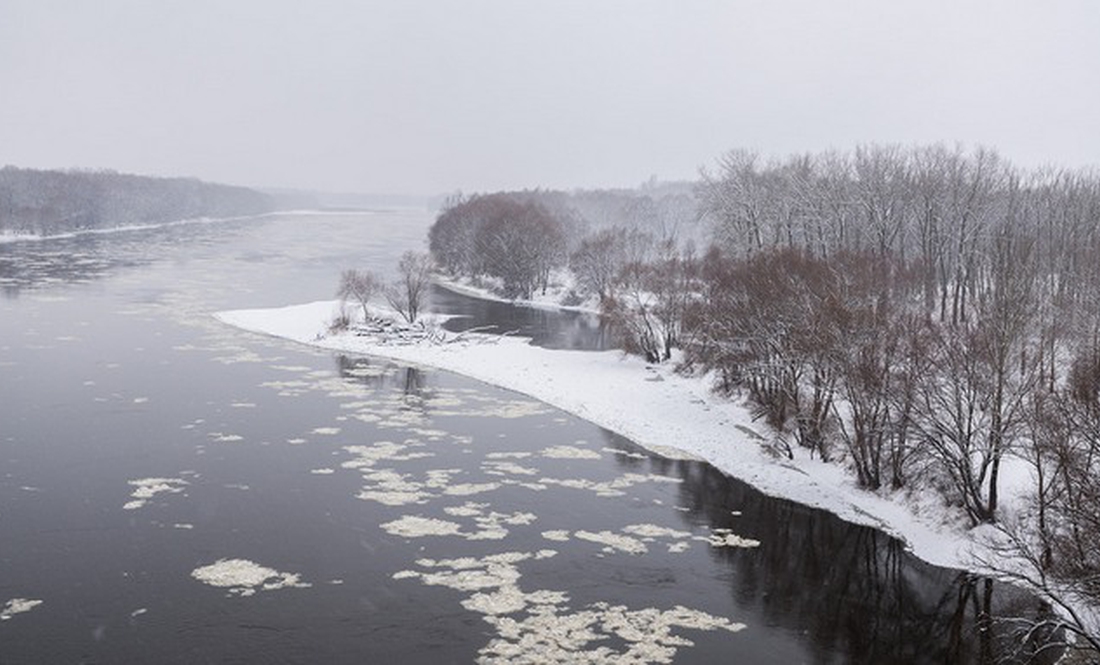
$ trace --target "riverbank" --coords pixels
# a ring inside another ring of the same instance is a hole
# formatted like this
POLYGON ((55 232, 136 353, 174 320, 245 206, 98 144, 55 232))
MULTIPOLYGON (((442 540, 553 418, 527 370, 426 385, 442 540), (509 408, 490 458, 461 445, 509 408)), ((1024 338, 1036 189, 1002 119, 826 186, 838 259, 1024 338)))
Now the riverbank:
POLYGON ((437 285, 453 292, 481 299, 511 304, 517 306, 556 311, 569 311, 593 314, 600 314, 599 300, 593 295, 583 299, 576 295, 571 274, 564 270, 554 271, 551 277, 551 283, 545 291, 536 291, 530 299, 510 299, 499 296, 492 290, 476 284, 467 278, 459 278, 439 273, 433 274, 433 282, 437 285))
POLYGON ((328 332, 328 325, 339 308, 339 301, 323 301, 280 308, 226 311, 214 315, 222 322, 250 331, 341 352, 370 355, 447 370, 534 397, 622 435, 659 455, 700 459, 770 495, 831 512, 846 520, 877 528, 904 541, 915 555, 935 565, 968 569, 976 568, 975 551, 981 551, 982 530, 970 530, 952 513, 937 506, 937 499, 906 496, 885 497, 860 490, 844 468, 796 453, 794 461, 775 455, 770 445, 771 436, 742 406, 711 394, 706 379, 676 375, 669 366, 652 366, 618 351, 598 352, 549 350, 531 346, 523 339, 470 334, 441 343, 397 344, 380 337, 328 332))
POLYGON ((19 242, 30 242, 66 239, 89 235, 103 235, 163 228, 185 225, 216 224, 251 219, 262 219, 276 216, 310 214, 347 214, 349 213, 302 210, 289 210, 287 211, 275 211, 253 215, 225 217, 200 217, 140 224, 132 224, 99 228, 82 229, 55 234, 43 235, 28 233, 18 233, 6 231, 0 231, 0 244, 19 242))

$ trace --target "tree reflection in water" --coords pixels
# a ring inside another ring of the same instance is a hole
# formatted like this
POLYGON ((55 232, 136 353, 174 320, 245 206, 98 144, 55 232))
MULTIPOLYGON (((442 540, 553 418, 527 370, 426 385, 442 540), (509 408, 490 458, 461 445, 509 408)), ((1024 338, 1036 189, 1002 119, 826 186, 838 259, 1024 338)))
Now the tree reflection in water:
POLYGON ((411 405, 418 404, 427 396, 428 382, 426 373, 420 369, 410 366, 399 366, 384 360, 374 361, 361 357, 350 357, 343 355, 335 355, 335 361, 340 378, 360 383, 372 389, 383 390, 396 387, 407 397, 413 398, 405 401, 411 405))
MULTIPOLYGON (((1054 663, 1060 652, 1054 649, 1041 650, 1042 636, 1032 636, 1028 643, 1020 644, 1028 626, 1048 611, 1038 599, 1016 588, 964 572, 933 566, 906 552, 902 542, 873 529, 848 523, 829 513, 765 495, 701 462, 652 457, 643 461, 615 455, 618 464, 683 478, 680 500, 695 520, 703 519, 713 528, 730 528, 740 535, 762 541, 760 548, 720 548, 712 553, 729 566, 730 591, 740 607, 766 625, 784 628, 805 640, 817 663, 848 662, 875 663, 1054 663)), ((633 444, 607 431, 608 446, 637 452, 633 444)))
MULTIPOLYGON (((715 548, 711 553, 729 573, 721 575, 751 632, 752 625, 778 628, 805 647, 815 663, 1054 663, 1061 652, 1053 648, 1038 654, 1039 635, 1026 645, 1020 641, 1033 619, 1048 612, 1037 599, 1013 587, 961 571, 933 566, 906 552, 902 542, 873 529, 848 523, 829 513, 765 495, 702 462, 648 456, 610 455, 623 470, 679 477, 681 513, 695 525, 730 529, 736 534, 762 542, 759 548, 715 548)), ((401 408, 423 412, 434 391, 427 372, 378 360, 338 355, 336 361, 340 376, 378 390, 395 389, 402 393, 401 408)), ((620 436, 601 429, 608 446, 635 454, 644 451, 620 436)))

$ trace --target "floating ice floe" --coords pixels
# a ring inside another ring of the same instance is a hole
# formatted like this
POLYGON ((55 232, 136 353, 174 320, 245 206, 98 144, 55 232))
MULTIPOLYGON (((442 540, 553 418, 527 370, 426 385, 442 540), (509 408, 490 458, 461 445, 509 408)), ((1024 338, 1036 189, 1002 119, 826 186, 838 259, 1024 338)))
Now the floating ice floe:
POLYGON ((651 482, 672 483, 682 483, 683 479, 664 475, 627 473, 613 480, 599 482, 583 479, 570 479, 540 478, 538 483, 548 485, 556 485, 569 488, 593 491, 597 496, 606 497, 622 496, 626 494, 623 490, 638 484, 651 482))
POLYGON ((343 450, 355 455, 354 459, 343 462, 341 467, 351 469, 361 469, 374 466, 381 461, 404 461, 432 457, 433 453, 424 451, 404 452, 423 445, 415 442, 397 443, 386 441, 380 441, 369 445, 356 445, 344 446, 343 450))
POLYGON ((761 545, 760 541, 740 536, 727 529, 714 529, 714 533, 708 538, 708 542, 715 547, 728 547, 751 548, 759 547, 761 545))
POLYGON ((527 452, 519 452, 517 451, 513 452, 504 451, 500 452, 490 452, 485 455, 486 459, 494 460, 501 459, 522 459, 530 457, 534 454, 533 453, 527 452))
POLYGON ((416 538, 436 536, 458 536, 472 541, 504 539, 509 534, 508 526, 518 526, 532 524, 538 517, 532 513, 516 512, 511 514, 494 512, 484 513, 483 509, 489 504, 476 504, 468 502, 462 506, 453 508, 447 511, 449 515, 457 517, 472 517, 477 529, 470 531, 464 531, 462 525, 453 521, 408 514, 396 520, 382 524, 381 528, 389 533, 407 538, 416 538))
POLYGON ((212 432, 207 435, 214 441, 217 442, 234 442, 243 440, 243 436, 235 434, 230 434, 219 432, 212 432))
POLYGON ((197 568, 190 573, 193 578, 208 585, 228 589, 229 595, 250 596, 261 590, 274 590, 286 588, 310 588, 310 583, 302 582, 299 574, 280 572, 245 559, 221 559, 213 564, 197 568))
POLYGON ((603 447, 601 451, 610 453, 618 456, 632 459, 643 460, 649 459, 649 456, 641 453, 632 452, 616 448, 608 447, 603 447))
POLYGON ((6 621, 18 614, 29 612, 44 602, 38 599, 14 598, 6 603, 0 611, 0 621, 6 621))
POLYGON ((307 394, 312 387, 310 383, 303 381, 272 381, 260 383, 261 387, 276 389, 279 396, 290 397, 295 397, 307 394))
POLYGON ((573 534, 575 538, 604 545, 604 552, 622 551, 631 554, 645 554, 648 550, 647 546, 639 540, 627 535, 618 534, 605 530, 598 532, 592 532, 581 530, 573 534))
POLYGON ((518 399, 502 399, 489 395, 465 392, 460 394, 456 391, 448 391, 424 400, 423 404, 436 416, 452 416, 515 419, 546 414, 551 411, 551 407, 541 402, 518 399))
POLYGON ((389 533, 408 538, 416 538, 430 536, 438 536, 459 535, 461 531, 461 525, 450 521, 418 516, 404 516, 396 520, 382 524, 382 528, 389 533))
POLYGON ((154 477, 127 481, 127 483, 135 488, 131 493, 132 500, 124 504, 123 508, 127 510, 133 510, 141 508, 147 504, 149 500, 158 494, 169 494, 182 493, 188 484, 185 480, 178 478, 158 478, 154 477))
POLYGON ((406 570, 393 574, 394 580, 419 579, 423 584, 442 586, 471 594, 460 603, 468 610, 482 614, 484 619, 498 633, 479 652, 478 663, 670 663, 680 648, 694 646, 692 641, 677 633, 676 629, 739 632, 745 625, 679 605, 669 609, 647 608, 633 610, 621 605, 597 602, 576 610, 569 607, 570 597, 566 592, 547 589, 525 591, 519 586, 521 562, 547 560, 557 554, 553 549, 535 552, 504 552, 479 558, 468 557, 445 560, 420 559, 415 563, 424 570, 406 570))
POLYGON ((305 373, 310 371, 313 369, 307 366, 293 365, 271 365, 269 368, 277 370, 298 373, 305 373))
POLYGON ((466 496, 478 494, 495 490, 502 486, 500 483, 492 482, 487 483, 465 483, 450 485, 443 490, 444 494, 452 496, 466 496))
POLYGON ((538 469, 523 466, 514 462, 508 461, 489 460, 482 463, 482 468, 486 474, 499 476, 510 475, 520 475, 527 476, 536 475, 539 473, 538 469))
POLYGON ((714 529, 710 535, 695 535, 690 532, 652 524, 637 524, 624 527, 617 533, 607 530, 595 532, 581 530, 571 533, 567 530, 550 530, 542 532, 542 538, 553 541, 564 542, 574 538, 602 545, 602 552, 607 553, 623 552, 636 555, 648 553, 648 544, 665 539, 668 553, 681 553, 689 550, 691 541, 705 542, 714 547, 730 547, 753 548, 759 546, 761 542, 734 534, 730 529, 714 529))
POLYGON ((444 508, 444 512, 450 515, 460 517, 475 517, 483 514, 484 509, 491 505, 487 503, 481 503, 467 502, 461 506, 452 506, 444 508))
POLYGON ((557 459, 601 459, 602 457, 598 452, 568 445, 559 445, 546 448, 541 451, 541 455, 548 458, 557 459))
POLYGON ((652 524, 635 524, 623 528, 622 531, 639 537, 651 539, 659 538, 687 539, 693 537, 690 532, 670 528, 652 524))
POLYGON ((465 484, 451 485, 452 476, 461 473, 461 469, 436 469, 425 471, 423 479, 391 469, 374 467, 380 461, 405 461, 431 457, 434 453, 423 451, 408 451, 424 444, 410 440, 403 444, 383 441, 367 446, 344 446, 345 450, 357 456, 340 464, 343 468, 359 470, 365 483, 357 498, 393 506, 426 503, 429 499, 448 494, 457 496, 474 494, 496 489, 500 484, 465 484))
POLYGON ((633 663, 671 663, 680 648, 695 646, 693 641, 674 632, 677 628, 704 631, 722 630, 733 633, 743 630, 746 625, 678 605, 665 611, 654 607, 632 610, 624 606, 598 602, 578 611, 564 611, 557 605, 542 605, 519 620, 506 616, 486 616, 485 620, 496 628, 499 636, 479 651, 479 663, 567 663, 590 664, 633 663), (589 646, 595 642, 605 642, 610 638, 615 638, 616 646, 589 646))

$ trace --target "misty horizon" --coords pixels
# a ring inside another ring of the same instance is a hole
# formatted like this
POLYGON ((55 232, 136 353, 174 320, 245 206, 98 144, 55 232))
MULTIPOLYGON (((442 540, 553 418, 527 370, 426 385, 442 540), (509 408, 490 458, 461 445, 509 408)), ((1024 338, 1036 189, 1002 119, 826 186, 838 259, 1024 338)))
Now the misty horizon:
POLYGON ((841 10, 803 1, 782 7, 766 4, 565 3, 518 5, 490 0, 453 6, 425 2, 364 5, 331 0, 306 8, 283 2, 100 4, 11 0, 0 11, 0 85, 6 92, 0 115, 0 163, 27 168, 107 169, 166 177, 185 177, 269 189, 428 195, 541 187, 554 189, 635 187, 653 177, 665 182, 692 179, 729 149, 747 148, 769 158, 874 144, 988 146, 1021 167, 1096 165, 1100 138, 1093 130, 1100 89, 1095 83, 1095 34, 1100 33, 1100 6, 1085 2, 1006 7, 998 3, 854 3, 841 10))

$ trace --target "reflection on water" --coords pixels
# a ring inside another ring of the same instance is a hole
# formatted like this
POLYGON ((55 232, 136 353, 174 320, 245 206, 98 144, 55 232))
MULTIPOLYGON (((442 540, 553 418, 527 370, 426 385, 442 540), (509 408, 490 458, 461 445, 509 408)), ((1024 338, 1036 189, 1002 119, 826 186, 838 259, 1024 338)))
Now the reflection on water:
MULTIPOLYGON (((811 509, 765 497, 702 463, 655 457, 617 436, 520 395, 445 373, 323 352, 226 328, 208 316, 215 309, 283 304, 327 297, 342 267, 387 265, 421 240, 430 217, 281 219, 138 235, 10 245, 0 250, 0 274, 21 297, 0 301, 0 608, 27 608, 0 623, 0 662, 336 662, 469 663, 479 658, 560 655, 568 662, 607 662, 631 653, 644 661, 787 663, 989 662, 1009 654, 1015 626, 1003 618, 1041 613, 1034 600, 1005 586, 917 561, 894 540, 811 509)), ((495 323, 568 348, 601 348, 599 322, 449 297, 451 311, 470 305, 471 325, 495 323)))
MULTIPOLYGON (((1019 645, 1023 632, 1013 618, 1042 616, 1047 610, 1032 597, 1013 588, 965 573, 931 566, 906 552, 901 542, 872 529, 848 523, 828 513, 767 496, 701 462, 652 456, 611 431, 600 430, 606 449, 622 452, 611 457, 626 474, 679 477, 678 506, 695 524, 706 523, 711 530, 727 529, 760 542, 760 547, 712 549, 711 554, 727 571, 719 574, 735 606, 737 619, 748 624, 751 635, 762 626, 800 637, 809 647, 809 662, 932 663, 1055 662, 1054 654, 1032 660, 1039 636, 1029 645, 1019 645)), ((362 371, 372 365, 366 360, 338 356, 337 363, 344 377, 378 386, 406 387, 405 392, 426 398, 413 402, 422 407, 432 402, 426 373, 410 368, 389 374, 362 371)), ((765 645, 775 638, 755 636, 765 645)))
POLYGON ((202 223, 168 226, 121 232, 87 233, 41 241, 33 240, 0 244, 0 285, 6 298, 18 297, 22 290, 60 284, 81 284, 104 278, 117 271, 139 269, 160 257, 162 246, 184 243, 193 248, 225 240, 227 234, 241 233, 256 222, 250 221, 219 222, 216 226, 202 223))
MULTIPOLYGON (((715 553, 731 566, 730 590, 740 608, 749 608, 763 622, 809 636, 814 648, 814 662, 912 663, 919 662, 959 663, 1026 662, 1039 645, 1016 646, 1024 632, 1012 618, 1042 616, 1047 610, 1036 599, 1013 588, 962 572, 931 566, 906 552, 901 542, 872 529, 847 523, 831 514, 770 497, 725 476, 709 465, 691 461, 668 461, 658 467, 682 477, 682 504, 716 524, 733 526, 763 542, 760 548, 752 551, 722 550, 715 553), (740 507, 734 514, 729 507, 740 507)), ((1033 662, 1055 662, 1052 654, 1033 662)))
POLYGON ((517 306, 504 302, 473 298, 433 284, 431 295, 432 311, 456 316, 444 324, 444 328, 452 332, 476 329, 491 333, 513 335, 530 338, 533 345, 551 349, 584 350, 605 350, 614 347, 614 339, 606 322, 597 314, 569 311, 557 311, 534 307, 517 306))

